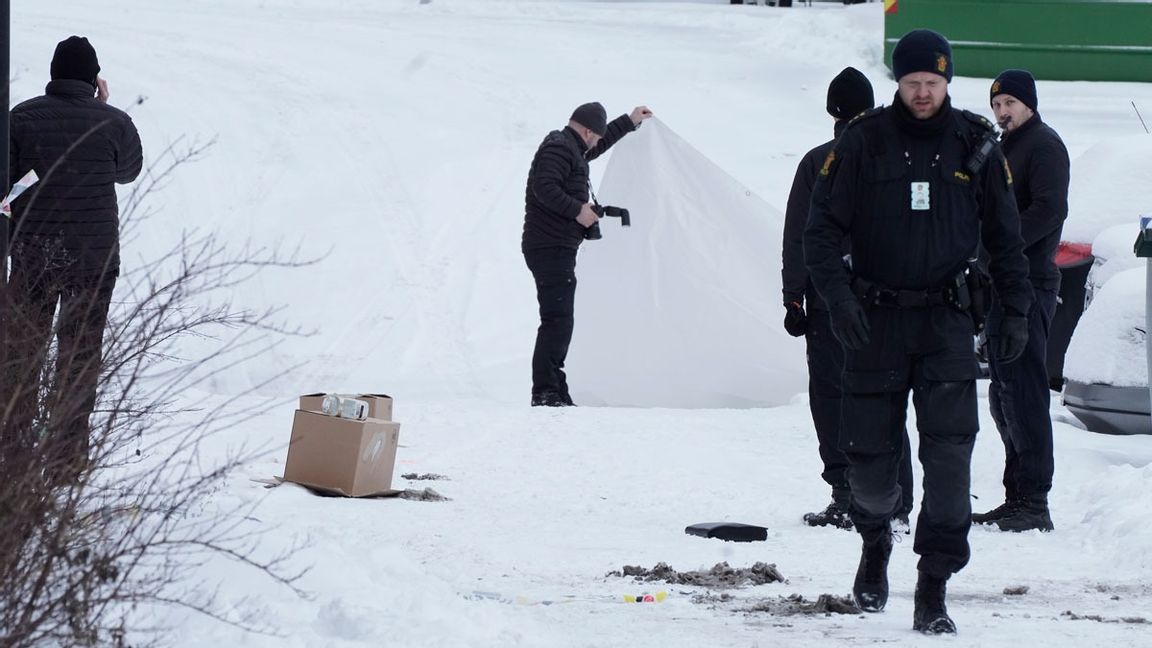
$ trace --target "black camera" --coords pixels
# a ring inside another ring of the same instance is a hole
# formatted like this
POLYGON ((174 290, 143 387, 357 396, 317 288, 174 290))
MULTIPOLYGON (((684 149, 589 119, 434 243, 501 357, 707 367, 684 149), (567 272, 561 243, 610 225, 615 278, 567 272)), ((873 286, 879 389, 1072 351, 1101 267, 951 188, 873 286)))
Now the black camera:
MULTIPOLYGON (((592 209, 600 218, 611 217, 616 217, 621 219, 621 225, 625 227, 630 227, 630 215, 628 209, 620 207, 605 205, 593 204, 592 209)), ((602 238, 602 234, 600 228, 599 223, 596 223, 585 229, 584 235, 584 239, 589 240, 597 240, 602 238)))

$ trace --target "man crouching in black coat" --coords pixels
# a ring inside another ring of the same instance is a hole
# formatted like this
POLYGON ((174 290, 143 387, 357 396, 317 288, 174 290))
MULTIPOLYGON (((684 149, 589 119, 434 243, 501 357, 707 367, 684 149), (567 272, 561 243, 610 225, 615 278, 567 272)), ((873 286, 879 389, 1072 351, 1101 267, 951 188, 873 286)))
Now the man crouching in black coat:
POLYGON ((522 249, 528 267, 534 277, 539 305, 540 320, 532 363, 532 406, 573 406, 563 368, 574 326, 575 267, 577 250, 585 237, 585 231, 599 221, 590 201, 589 161, 594 160, 653 114, 646 106, 638 106, 628 115, 622 115, 609 123, 603 105, 595 102, 581 105, 574 111, 566 128, 548 133, 536 152, 527 179, 522 249))

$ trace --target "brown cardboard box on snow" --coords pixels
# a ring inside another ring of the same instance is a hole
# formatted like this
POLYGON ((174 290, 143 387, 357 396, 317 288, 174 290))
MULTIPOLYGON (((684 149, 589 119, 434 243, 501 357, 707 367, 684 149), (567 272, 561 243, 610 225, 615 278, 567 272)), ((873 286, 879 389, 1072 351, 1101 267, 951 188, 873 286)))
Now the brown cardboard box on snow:
MULTIPOLYGON (((295 412, 284 475, 284 480, 307 486, 325 492, 352 497, 359 497, 394 493, 391 487, 395 464, 400 423, 376 419, 354 420, 330 416, 301 409, 295 412)), ((301 397, 301 407, 307 397, 301 397)), ((391 399, 387 399, 390 410, 391 399)))
MULTIPOLYGON (((384 421, 392 421, 393 400, 390 396, 383 394, 340 394, 344 396, 350 396, 368 403, 368 418, 376 419, 384 421)), ((315 393, 301 396, 299 400, 299 409, 310 412, 321 412, 323 400, 327 393, 315 393)))

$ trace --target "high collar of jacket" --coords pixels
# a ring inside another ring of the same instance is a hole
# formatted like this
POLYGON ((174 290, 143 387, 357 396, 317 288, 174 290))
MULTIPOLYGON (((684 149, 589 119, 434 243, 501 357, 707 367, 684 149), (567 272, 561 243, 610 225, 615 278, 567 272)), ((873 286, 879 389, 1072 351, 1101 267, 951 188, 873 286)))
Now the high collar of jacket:
POLYGON ((1010 132, 1005 132, 1001 134, 1001 140, 1006 142, 1009 141, 1017 141, 1025 134, 1043 122, 1039 113, 1035 112, 1024 124, 1010 132))
POLYGON ((847 127, 851 121, 851 119, 839 119, 834 122, 834 138, 839 138, 839 137, 847 127))
POLYGON ((950 122, 952 110, 950 96, 946 95, 943 104, 937 113, 928 119, 917 119, 904 104, 897 93, 893 103, 893 114, 897 125, 904 133, 917 138, 929 138, 937 135, 944 131, 950 122))
POLYGON ((77 97, 94 97, 96 88, 90 83, 85 81, 68 79, 57 79, 49 82, 46 87, 46 94, 51 95, 77 97))
POLYGON ((583 139, 571 126, 565 126, 564 133, 571 137, 577 145, 578 149, 581 153, 587 153, 588 148, 583 139))

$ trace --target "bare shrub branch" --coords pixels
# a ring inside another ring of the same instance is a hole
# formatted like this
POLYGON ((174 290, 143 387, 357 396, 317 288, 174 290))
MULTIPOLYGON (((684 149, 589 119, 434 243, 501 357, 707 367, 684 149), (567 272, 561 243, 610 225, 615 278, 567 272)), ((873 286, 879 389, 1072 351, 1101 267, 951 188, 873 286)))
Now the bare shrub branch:
MULTIPOLYGON (((0 584, 0 648, 40 646, 126 646, 148 637, 158 642, 165 629, 145 624, 143 611, 153 606, 180 606, 252 631, 273 632, 264 621, 234 606, 222 607, 216 600, 214 583, 203 581, 200 568, 223 557, 304 597, 297 584, 304 572, 291 561, 298 543, 269 554, 260 544, 274 528, 256 523, 252 514, 260 501, 223 505, 212 499, 239 468, 268 452, 269 448, 243 446, 226 454, 204 451, 214 439, 268 410, 236 407, 293 366, 219 402, 196 402, 191 391, 270 352, 283 337, 306 333, 281 321, 278 308, 249 309, 232 301, 235 288, 262 272, 276 272, 308 265, 297 250, 245 245, 234 251, 214 233, 193 231, 184 233, 166 252, 134 264, 118 279, 99 353, 90 359, 64 348, 9 302, 4 310, 9 338, 3 358, 5 379, 0 397, 0 584), (95 402, 85 402, 83 377, 96 375, 95 402)), ((139 234, 139 226, 157 212, 150 206, 180 167, 203 158, 212 143, 187 145, 177 139, 150 168, 123 202, 122 237, 139 234)))

